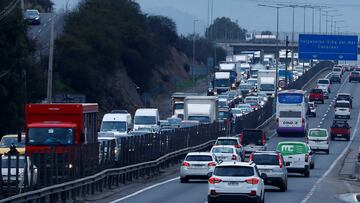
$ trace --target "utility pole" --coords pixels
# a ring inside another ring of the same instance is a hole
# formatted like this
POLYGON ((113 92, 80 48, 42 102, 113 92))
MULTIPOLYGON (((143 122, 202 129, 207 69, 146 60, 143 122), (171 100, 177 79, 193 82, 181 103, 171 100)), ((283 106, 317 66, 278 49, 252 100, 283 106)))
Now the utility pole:
POLYGON ((53 59, 54 41, 54 27, 55 15, 56 14, 52 13, 50 32, 50 46, 49 55, 48 72, 48 76, 47 93, 47 101, 48 103, 52 103, 52 92, 53 74, 53 59))
POLYGON ((192 65, 192 79, 193 83, 195 81, 194 79, 194 75, 195 61, 196 44, 195 42, 196 32, 196 22, 199 20, 194 20, 193 23, 193 50, 192 65))

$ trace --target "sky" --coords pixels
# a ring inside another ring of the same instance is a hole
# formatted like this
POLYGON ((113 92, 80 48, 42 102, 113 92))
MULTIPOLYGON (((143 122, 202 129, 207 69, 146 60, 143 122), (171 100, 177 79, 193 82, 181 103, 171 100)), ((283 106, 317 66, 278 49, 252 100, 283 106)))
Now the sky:
MULTIPOLYGON (((195 19, 199 21, 196 22, 196 32, 202 34, 208 24, 208 1, 211 7, 211 1, 213 1, 213 19, 225 16, 235 21, 237 20, 239 25, 250 32, 267 30, 276 31, 276 9, 267 8, 258 6, 258 4, 275 5, 280 3, 287 4, 326 6, 331 7, 327 10, 337 10, 328 13, 332 15, 342 15, 334 18, 339 21, 344 21, 336 23, 340 26, 347 26, 340 30, 351 33, 360 33, 360 0, 135 0, 139 3, 143 12, 156 15, 164 15, 173 19, 176 23, 178 28, 178 32, 185 35, 193 32, 193 24, 195 19)), ((280 11, 280 17, 279 30, 285 32, 291 32, 292 28, 292 8, 282 8, 280 11)), ((304 22, 304 8, 295 8, 295 32, 303 32, 304 22)), ((67 1, 70 8, 73 8, 79 0, 54 0, 57 10, 65 7, 67 1)), ((306 31, 309 32, 312 30, 312 9, 306 9, 306 31)), ((319 32, 319 11, 315 11, 315 21, 314 26, 315 32, 319 32)), ((325 16, 322 16, 322 33, 326 30, 325 16)), ((328 22, 328 32, 331 30, 331 23, 328 22)), ((332 18, 328 17, 328 21, 332 18)))

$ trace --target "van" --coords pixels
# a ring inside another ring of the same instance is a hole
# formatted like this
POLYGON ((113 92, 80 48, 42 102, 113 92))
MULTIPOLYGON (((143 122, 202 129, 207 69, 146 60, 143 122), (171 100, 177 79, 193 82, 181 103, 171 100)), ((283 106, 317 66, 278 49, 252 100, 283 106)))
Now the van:
POLYGON ((159 113, 158 109, 150 108, 142 108, 136 110, 134 118, 134 130, 138 130, 140 128, 151 128, 158 129, 160 126, 160 122, 159 113))
POLYGON ((100 133, 111 133, 115 136, 119 135, 119 136, 123 135, 127 135, 127 132, 131 130, 132 126, 132 119, 131 114, 126 111, 122 111, 116 110, 104 115, 103 119, 101 124, 100 133))
POLYGON ((312 162, 311 158, 312 154, 311 150, 308 144, 304 142, 288 141, 286 142, 279 142, 277 146, 276 150, 281 153, 284 159, 288 172, 299 173, 303 174, 306 178, 310 176, 310 168, 313 168, 311 162, 312 162))

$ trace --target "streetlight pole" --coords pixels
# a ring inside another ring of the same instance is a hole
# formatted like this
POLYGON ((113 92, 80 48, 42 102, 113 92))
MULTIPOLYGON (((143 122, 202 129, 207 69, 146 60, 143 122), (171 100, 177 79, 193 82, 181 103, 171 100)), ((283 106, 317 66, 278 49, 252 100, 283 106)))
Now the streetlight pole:
POLYGON ((48 103, 52 103, 52 94, 53 86, 52 88, 53 78, 53 59, 54 41, 54 27, 55 15, 56 14, 52 13, 50 29, 50 45, 49 54, 48 71, 48 75, 47 92, 47 101, 48 103))
POLYGON ((194 83, 194 74, 195 62, 195 58, 196 46, 195 41, 196 33, 195 35, 196 29, 196 22, 199 21, 195 19, 193 22, 193 50, 192 65, 192 80, 194 83))
POLYGON ((334 23, 334 17, 338 17, 343 15, 339 14, 336 14, 338 15, 329 15, 331 18, 331 22, 330 20, 331 24, 331 28, 330 31, 333 32, 336 32, 334 31, 333 31, 334 25, 333 27, 334 23))
POLYGON ((315 13, 315 7, 312 7, 312 34, 314 34, 314 27, 315 13))

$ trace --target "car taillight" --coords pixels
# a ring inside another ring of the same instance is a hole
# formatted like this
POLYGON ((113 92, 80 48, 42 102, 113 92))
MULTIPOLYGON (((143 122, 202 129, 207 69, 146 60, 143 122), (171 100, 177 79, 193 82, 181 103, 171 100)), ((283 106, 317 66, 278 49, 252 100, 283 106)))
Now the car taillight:
POLYGON ((265 135, 263 133, 262 135, 262 145, 265 145, 266 143, 265 135))
POLYGON ((237 158, 237 156, 236 155, 232 155, 232 160, 236 160, 237 158))
POLYGON ((191 166, 190 165, 188 162, 184 162, 183 161, 182 166, 187 167, 191 166))
POLYGON ((308 162, 309 160, 309 154, 305 154, 305 162, 308 162))
POLYGON ((212 162, 208 163, 208 165, 209 167, 216 166, 216 163, 215 162, 212 162))
POLYGON ((216 190, 210 190, 210 194, 212 195, 216 195, 217 194, 216 190))
POLYGON ((246 183, 250 184, 255 185, 259 183, 259 179, 257 178, 253 178, 245 180, 246 183))
POLYGON ((249 157, 249 162, 252 161, 253 161, 253 159, 254 153, 251 153, 249 157))
POLYGON ((278 154, 279 166, 281 169, 283 166, 283 162, 281 158, 281 156, 282 155, 278 154))
POLYGON ((222 180, 220 179, 215 177, 211 177, 211 179, 210 177, 208 181, 209 183, 210 184, 214 184, 222 182, 222 180))

